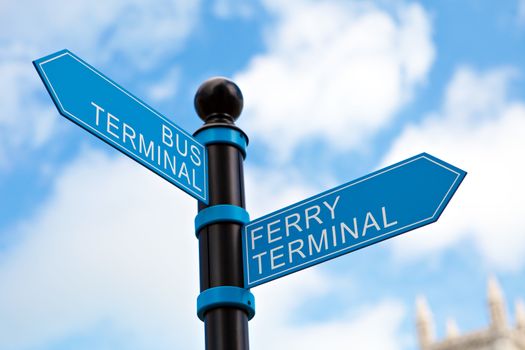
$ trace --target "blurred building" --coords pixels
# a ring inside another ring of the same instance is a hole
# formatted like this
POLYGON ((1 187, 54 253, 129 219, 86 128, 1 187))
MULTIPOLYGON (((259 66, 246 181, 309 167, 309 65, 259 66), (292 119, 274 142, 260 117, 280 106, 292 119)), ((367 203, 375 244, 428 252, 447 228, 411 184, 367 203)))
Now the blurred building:
POLYGON ((446 338, 439 340, 435 338, 433 317, 425 298, 418 298, 416 305, 417 309, 417 328, 420 350, 525 350, 525 304, 521 301, 516 302, 515 314, 516 324, 510 324, 507 319, 505 301, 502 291, 496 279, 491 277, 488 282, 488 306, 490 317, 490 324, 487 328, 469 333, 461 334, 454 320, 447 320, 446 338))

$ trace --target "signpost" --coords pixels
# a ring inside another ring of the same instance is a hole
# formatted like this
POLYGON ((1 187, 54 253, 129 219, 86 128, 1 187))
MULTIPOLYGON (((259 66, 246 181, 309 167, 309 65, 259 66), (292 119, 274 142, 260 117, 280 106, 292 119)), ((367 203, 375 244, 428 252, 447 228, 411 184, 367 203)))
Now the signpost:
POLYGON ((465 177, 465 172, 430 155, 423 153, 250 222, 245 207, 243 166, 248 138, 235 124, 243 108, 242 92, 234 83, 224 78, 213 78, 203 83, 195 95, 195 109, 205 124, 196 131, 193 137, 69 51, 63 50, 33 62, 55 104, 62 115, 172 183, 198 200, 198 214, 195 219, 195 232, 199 240, 200 280, 201 293, 197 299, 197 315, 205 323, 205 343, 208 350, 245 350, 249 349, 248 322, 255 314, 255 301, 250 288, 436 221, 465 177))
POLYGON ((178 187, 202 202, 208 203, 207 155, 204 147, 189 134, 75 55, 67 50, 63 50, 33 62, 55 104, 61 114, 178 187))
POLYGON ((250 288, 384 240, 404 233, 436 221, 467 173, 430 155, 423 153, 280 210, 248 223, 243 229, 243 258, 245 274, 245 288, 250 288))

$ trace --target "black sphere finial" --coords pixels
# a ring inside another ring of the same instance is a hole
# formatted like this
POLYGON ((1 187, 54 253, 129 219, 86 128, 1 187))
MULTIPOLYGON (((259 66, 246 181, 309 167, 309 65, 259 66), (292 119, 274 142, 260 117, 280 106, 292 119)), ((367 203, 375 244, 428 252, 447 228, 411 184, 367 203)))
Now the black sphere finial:
POLYGON ((243 107, 243 96, 238 86, 228 79, 221 77, 216 77, 207 80, 199 87, 196 93, 194 101, 194 105, 197 113, 202 120, 206 122, 215 122, 213 121, 232 123, 239 117, 243 107))

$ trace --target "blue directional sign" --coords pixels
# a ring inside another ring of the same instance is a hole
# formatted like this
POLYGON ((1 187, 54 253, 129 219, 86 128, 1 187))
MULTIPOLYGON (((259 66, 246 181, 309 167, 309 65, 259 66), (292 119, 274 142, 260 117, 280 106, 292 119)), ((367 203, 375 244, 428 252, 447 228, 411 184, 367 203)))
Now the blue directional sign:
POLYGON ((202 202, 208 203, 207 155, 205 147, 186 132, 68 50, 62 50, 33 62, 57 108, 62 115, 130 157, 202 202))
POLYGON ((401 234, 436 221, 467 173, 426 153, 422 153, 406 160, 375 172, 255 220, 245 225, 243 232, 243 255, 245 288, 250 288, 401 234))

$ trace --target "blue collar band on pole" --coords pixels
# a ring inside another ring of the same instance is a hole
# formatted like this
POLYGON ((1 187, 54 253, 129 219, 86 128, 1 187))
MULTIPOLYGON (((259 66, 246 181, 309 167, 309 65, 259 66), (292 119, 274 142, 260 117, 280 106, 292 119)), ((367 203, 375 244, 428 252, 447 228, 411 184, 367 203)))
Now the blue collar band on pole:
POLYGON ((200 320, 204 321, 205 313, 211 309, 222 307, 232 307, 244 310, 247 314, 250 321, 255 315, 255 299, 252 293, 248 289, 232 286, 219 286, 217 287, 213 287, 201 292, 197 299, 197 314, 200 320))
POLYGON ((241 152, 244 158, 246 158, 246 148, 248 144, 248 140, 246 135, 243 132, 236 128, 232 128, 225 126, 221 126, 219 127, 214 127, 202 128, 195 133, 194 136, 201 144, 205 145, 222 143, 223 144, 229 144, 234 146, 238 148, 241 152))
POLYGON ((222 204, 208 207, 202 210, 196 215, 195 220, 195 232, 198 237, 199 232, 203 227, 214 223, 223 222, 232 222, 236 223, 245 224, 249 222, 250 218, 248 213, 245 209, 238 206, 232 205, 222 204))

